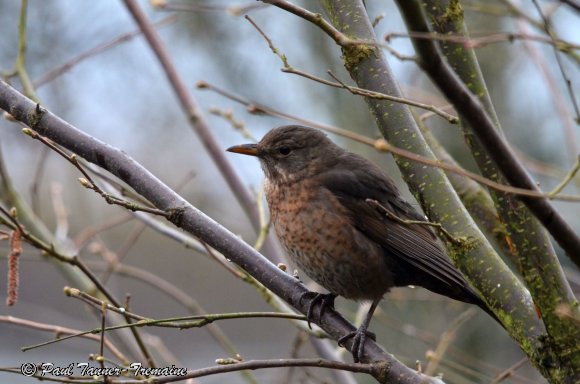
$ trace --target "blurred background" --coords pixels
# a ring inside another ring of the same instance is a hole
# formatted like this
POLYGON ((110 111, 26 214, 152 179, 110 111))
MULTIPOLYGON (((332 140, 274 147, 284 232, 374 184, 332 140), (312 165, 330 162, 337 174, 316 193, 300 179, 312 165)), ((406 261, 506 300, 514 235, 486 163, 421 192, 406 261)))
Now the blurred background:
MULTIPOLYGON (((191 203, 252 245, 257 237, 244 213, 191 127, 156 57, 140 34, 77 63, 63 73, 44 82, 46 74, 95 47, 138 29, 122 1, 30 0, 28 10, 26 68, 43 105, 78 128, 129 154, 191 203)), ((138 1, 151 21, 165 21, 157 29, 179 73, 207 119, 222 148, 251 141, 214 112, 228 113, 257 139, 274 126, 289 124, 285 119, 248 113, 245 107, 210 90, 198 90, 195 85, 201 80, 252 101, 304 119, 340 127, 377 139, 378 131, 361 97, 280 71, 281 63, 254 28, 236 11, 244 8, 295 68, 326 78, 329 69, 346 83, 349 79, 334 41, 306 22, 277 8, 239 0, 181 1, 163 3, 138 1)), ((68 228, 60 235, 78 241, 88 231, 116 219, 118 223, 94 235, 79 255, 102 271, 104 248, 124 255, 121 263, 153 273, 189 294, 209 313, 272 310, 253 287, 235 278, 223 266, 128 218, 122 208, 107 205, 99 196, 79 185, 77 169, 22 133, 17 124, 0 120, 0 144, 3 160, 15 187, 52 232, 58 227, 54 204, 64 203, 68 228)), ((544 191, 553 189, 578 157, 578 130, 569 96, 550 44, 518 40, 487 45, 476 51, 504 132, 544 191)), ((426 360, 426 353, 436 347, 443 332, 469 307, 418 289, 397 289, 390 293, 370 326, 386 349, 407 364, 426 360)), ((25 245, 21 266, 19 302, 12 308, 0 303, 0 314, 83 330, 98 327, 100 320, 87 311, 84 304, 63 295, 63 287, 72 284, 36 250, 25 245)), ((497 374, 524 358, 517 345, 482 311, 463 313, 469 319, 453 332, 452 344, 439 369, 450 382, 489 382, 497 374)), ((244 360, 317 356, 309 342, 298 343, 296 327, 284 319, 250 319, 218 322, 244 360)), ((92 341, 74 339, 23 353, 19 348, 51 339, 51 334, 0 322, 0 367, 19 366, 24 362, 52 361, 63 364, 84 360, 99 347, 92 341)), ((509 10, 506 4, 514 4, 534 21, 540 19, 529 1, 464 1, 467 26, 474 37, 505 31, 538 35, 543 32, 509 10)), ((180 364, 191 369, 214 365, 216 359, 228 356, 203 328, 184 330, 149 328, 145 331, 160 338, 180 364)), ((184 316, 189 313, 172 298, 137 278, 113 273, 106 285, 120 298, 131 294, 131 309, 138 314, 158 318, 184 316)), ((415 64, 385 53, 406 97, 441 106, 446 104, 415 64)), ((14 67, 18 44, 19 0, 0 0, 0 70, 4 75, 14 67)), ((540 2, 561 39, 580 45, 578 14, 557 2, 540 2)), ((441 142, 464 167, 475 170, 459 129, 437 118, 426 120, 441 142)), ((251 372, 260 383, 332 382, 329 371, 276 369, 251 372)), ((392 1, 366 0, 370 17, 383 17, 376 27, 377 36, 406 30, 392 1)), ((388 171, 411 199, 390 156, 344 138, 329 135, 342 146, 367 157, 388 171)), ((263 177, 256 159, 226 154, 248 187, 258 195, 263 177)), ((527 363, 505 382, 516 383, 544 382, 541 376, 527 363)), ((579 76, 577 56, 560 55, 577 97, 579 76)), ((579 204, 555 202, 569 222, 580 230, 579 204)), ((392 38, 389 45, 402 54, 414 54, 408 38, 392 38)), ((203 383, 246 382, 241 374, 202 378, 203 383)), ((337 307, 354 321, 357 304, 340 299, 337 307)), ((576 291, 580 278, 560 251, 562 263, 576 291)), ((0 372, 2 382, 27 383, 35 380, 0 372)), ((564 192, 578 194, 580 183, 576 179, 564 192)), ((320 13, 317 2, 295 2, 320 13)), ((0 287, 5 287, 5 261, 0 268, 0 287)), ((0 245, 4 256, 8 252, 5 240, 0 245)), ((372 382, 368 377, 355 376, 361 382, 372 382)), ((11 84, 22 88, 15 77, 11 84)))

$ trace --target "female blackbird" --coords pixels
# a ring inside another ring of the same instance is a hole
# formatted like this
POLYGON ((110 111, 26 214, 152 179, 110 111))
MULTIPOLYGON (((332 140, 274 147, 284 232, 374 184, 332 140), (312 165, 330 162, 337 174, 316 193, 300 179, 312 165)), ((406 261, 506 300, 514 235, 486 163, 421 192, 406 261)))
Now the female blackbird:
POLYGON ((340 148, 318 130, 294 125, 276 128, 267 133, 259 143, 234 146, 227 151, 258 157, 266 177, 265 190, 273 225, 283 247, 294 262, 311 278, 331 293, 324 295, 320 293, 312 303, 307 316, 310 321, 312 305, 321 300, 321 315, 325 305, 333 305, 334 298, 339 295, 349 299, 372 300, 371 308, 357 332, 345 336, 339 342, 354 336, 352 351, 356 362, 362 357, 368 326, 374 311, 382 297, 391 288, 411 285, 423 287, 431 291, 460 301, 477 305, 499 321, 471 287, 440 246, 428 225, 408 224, 402 220, 427 220, 402 198, 394 183, 381 169, 362 157, 340 148))

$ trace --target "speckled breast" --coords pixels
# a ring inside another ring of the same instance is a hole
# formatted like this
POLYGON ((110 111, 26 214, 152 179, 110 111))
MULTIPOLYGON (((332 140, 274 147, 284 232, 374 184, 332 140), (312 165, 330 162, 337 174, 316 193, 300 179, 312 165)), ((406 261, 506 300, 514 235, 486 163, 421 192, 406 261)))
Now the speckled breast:
POLYGON ((361 233, 354 227, 344 208, 333 194, 325 188, 318 186, 312 181, 305 180, 291 185, 274 185, 266 182, 266 194, 274 227, 281 244, 291 258, 308 276, 334 294, 354 299, 374 299, 382 296, 393 285, 391 273, 387 268, 380 248, 361 233))

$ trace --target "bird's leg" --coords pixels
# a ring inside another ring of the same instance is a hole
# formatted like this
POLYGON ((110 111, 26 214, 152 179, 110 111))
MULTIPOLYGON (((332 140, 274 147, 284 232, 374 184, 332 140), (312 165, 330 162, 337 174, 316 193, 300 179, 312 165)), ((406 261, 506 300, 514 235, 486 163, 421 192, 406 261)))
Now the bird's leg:
POLYGON ((353 337, 353 342, 351 347, 351 351, 355 363, 358 363, 363 355, 364 351, 364 346, 367 337, 371 338, 372 340, 376 340, 376 336, 371 332, 367 331, 369 325, 372 317, 381 299, 382 298, 378 298, 373 301, 365 318, 357 330, 346 335, 340 338, 338 341, 339 346, 344 346, 344 342, 349 339, 353 337))
POLYGON ((313 309, 316 304, 320 302, 320 308, 318 316, 318 323, 323 315, 325 310, 327 307, 334 308, 334 301, 337 296, 331 293, 325 294, 314 292, 307 292, 302 294, 299 300, 302 304, 302 300, 307 297, 313 297, 308 307, 306 317, 309 329, 312 329, 311 322, 314 317, 314 313, 313 309))

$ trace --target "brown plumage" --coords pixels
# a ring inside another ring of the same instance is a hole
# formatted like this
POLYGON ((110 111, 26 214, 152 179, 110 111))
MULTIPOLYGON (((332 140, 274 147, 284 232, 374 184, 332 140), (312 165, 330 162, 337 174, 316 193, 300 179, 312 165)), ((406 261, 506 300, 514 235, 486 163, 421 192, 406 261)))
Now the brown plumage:
POLYGON ((314 129, 297 126, 285 126, 270 130, 258 144, 249 144, 231 147, 229 151, 258 157, 266 177, 266 196, 275 230, 283 247, 294 262, 311 278, 329 291, 330 295, 319 295, 323 305, 331 305, 337 295, 352 299, 373 301, 369 314, 357 332, 342 339, 354 336, 353 353, 356 361, 362 356, 367 327, 378 302, 390 288, 412 285, 420 286, 453 299, 477 305, 498 320, 471 287, 440 246, 430 228, 424 225, 406 225, 386 216, 384 211, 367 200, 373 200, 401 219, 426 221, 424 217, 402 198, 392 180, 376 166, 362 157, 344 150, 333 143, 322 133, 314 129))

